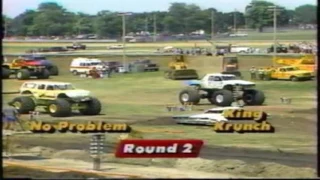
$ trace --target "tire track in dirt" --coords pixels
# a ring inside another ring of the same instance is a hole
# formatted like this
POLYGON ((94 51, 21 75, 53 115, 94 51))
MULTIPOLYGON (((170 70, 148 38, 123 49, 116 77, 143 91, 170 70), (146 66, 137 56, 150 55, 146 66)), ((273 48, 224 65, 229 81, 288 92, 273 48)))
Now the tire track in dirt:
MULTIPOLYGON (((291 153, 283 152, 274 152, 263 150, 252 149, 246 148, 224 147, 218 146, 204 146, 201 151, 200 156, 201 158, 209 160, 225 160, 229 159, 240 160, 249 163, 271 162, 275 163, 289 166, 294 167, 302 167, 317 168, 317 158, 316 154, 291 153)), ((72 139, 69 141, 58 142, 46 141, 36 141, 25 139, 18 139, 14 141, 18 144, 23 144, 23 146, 29 146, 31 147, 36 146, 40 146, 52 148, 58 150, 75 149, 80 150, 84 150, 89 151, 89 147, 83 144, 83 141, 72 141, 72 139)), ((111 143, 106 146, 106 153, 113 153, 117 145, 116 143, 111 143)))
MULTIPOLYGON (((200 156, 201 158, 209 160, 224 160, 229 159, 240 160, 249 163, 271 162, 275 163, 289 166, 294 167, 302 167, 317 168, 317 158, 316 154, 296 153, 290 152, 286 152, 279 150, 277 151, 279 152, 263 150, 249 148, 225 147, 211 145, 209 146, 204 146, 201 151, 200 156)), ((73 139, 60 141, 45 140, 39 141, 34 141, 34 138, 20 138, 15 140, 15 143, 20 144, 24 146, 28 146, 32 147, 36 146, 40 146, 52 148, 58 150, 74 149, 81 150, 89 150, 88 144, 84 146, 83 141, 78 141, 73 139)), ((128 120, 129 124, 142 125, 154 125, 152 126, 162 125, 179 126, 169 117, 159 117, 155 119, 143 120, 128 120)), ((116 143, 108 143, 106 147, 106 153, 114 153, 114 149, 116 148, 116 143)))

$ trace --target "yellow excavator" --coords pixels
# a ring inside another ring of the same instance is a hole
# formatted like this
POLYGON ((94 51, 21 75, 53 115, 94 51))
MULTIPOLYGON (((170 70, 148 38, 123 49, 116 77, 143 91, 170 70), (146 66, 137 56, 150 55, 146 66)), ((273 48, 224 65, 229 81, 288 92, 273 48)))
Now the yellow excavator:
POLYGON ((165 78, 175 80, 185 80, 198 79, 199 77, 197 71, 193 69, 188 69, 188 65, 186 61, 186 57, 183 55, 175 55, 177 56, 173 56, 173 58, 171 62, 170 62, 168 66, 169 70, 165 71, 165 78))

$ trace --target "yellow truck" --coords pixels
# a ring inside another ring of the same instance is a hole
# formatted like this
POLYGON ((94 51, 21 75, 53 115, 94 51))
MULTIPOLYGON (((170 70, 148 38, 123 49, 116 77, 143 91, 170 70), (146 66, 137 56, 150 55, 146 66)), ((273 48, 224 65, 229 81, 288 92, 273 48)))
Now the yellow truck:
POLYGON ((313 77, 312 73, 309 71, 301 70, 297 67, 293 66, 283 66, 285 67, 274 68, 264 69, 266 73, 264 80, 289 80, 293 81, 306 80, 311 80, 313 77))
POLYGON ((101 109, 101 105, 100 101, 96 98, 90 95, 90 91, 85 90, 81 89, 76 89, 71 83, 65 82, 41 81, 25 81, 21 86, 19 90, 19 96, 15 97, 9 104, 17 109, 20 114, 26 114, 33 111, 37 108, 43 108, 47 112, 53 117, 66 117, 71 116, 73 111, 77 110, 83 115, 96 115, 100 114, 101 109))
POLYGON ((312 72, 313 74, 317 71, 316 56, 311 54, 309 55, 305 55, 299 58, 295 57, 295 58, 293 57, 289 58, 277 57, 273 59, 274 64, 276 64, 284 66, 293 66, 297 67, 301 70, 304 70, 312 72))

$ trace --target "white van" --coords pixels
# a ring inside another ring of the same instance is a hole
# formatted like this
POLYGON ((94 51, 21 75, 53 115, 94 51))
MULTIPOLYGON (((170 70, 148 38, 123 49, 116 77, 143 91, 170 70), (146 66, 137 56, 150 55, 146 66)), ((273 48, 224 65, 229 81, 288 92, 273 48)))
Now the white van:
POLYGON ((70 68, 70 72, 74 74, 74 75, 83 74, 88 74, 90 70, 94 67, 97 69, 101 69, 103 66, 102 61, 98 59, 80 58, 75 58, 71 63, 70 68))

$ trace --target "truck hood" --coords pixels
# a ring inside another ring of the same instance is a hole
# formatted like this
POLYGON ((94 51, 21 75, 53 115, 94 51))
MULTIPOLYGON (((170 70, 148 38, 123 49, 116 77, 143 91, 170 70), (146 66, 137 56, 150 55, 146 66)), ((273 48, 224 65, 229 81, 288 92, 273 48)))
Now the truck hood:
POLYGON ((53 64, 51 61, 47 60, 28 60, 27 59, 26 64, 31 65, 37 65, 48 66, 52 66, 53 64))
POLYGON ((71 90, 65 91, 65 94, 69 97, 73 98, 78 97, 83 97, 88 96, 90 95, 90 91, 85 90, 81 90, 77 89, 79 90, 71 90))
POLYGON ((191 80, 187 81, 184 81, 184 84, 187 85, 192 85, 201 84, 201 81, 199 80, 191 80))
POLYGON ((227 83, 225 84, 229 84, 233 85, 237 84, 242 85, 255 85, 255 83, 249 81, 239 80, 227 80, 223 82, 227 83))
POLYGON ((206 118, 214 120, 226 120, 224 121, 228 120, 226 119, 220 114, 196 114, 198 115, 193 115, 188 118, 206 118))
POLYGON ((204 114, 198 114, 194 115, 196 114, 190 115, 181 115, 173 116, 173 119, 200 119, 198 120, 202 119, 206 119, 220 121, 227 121, 227 119, 220 114, 208 114, 202 113, 204 114))
POLYGON ((290 74, 298 74, 311 73, 310 71, 301 70, 297 70, 295 71, 289 71, 290 74))

